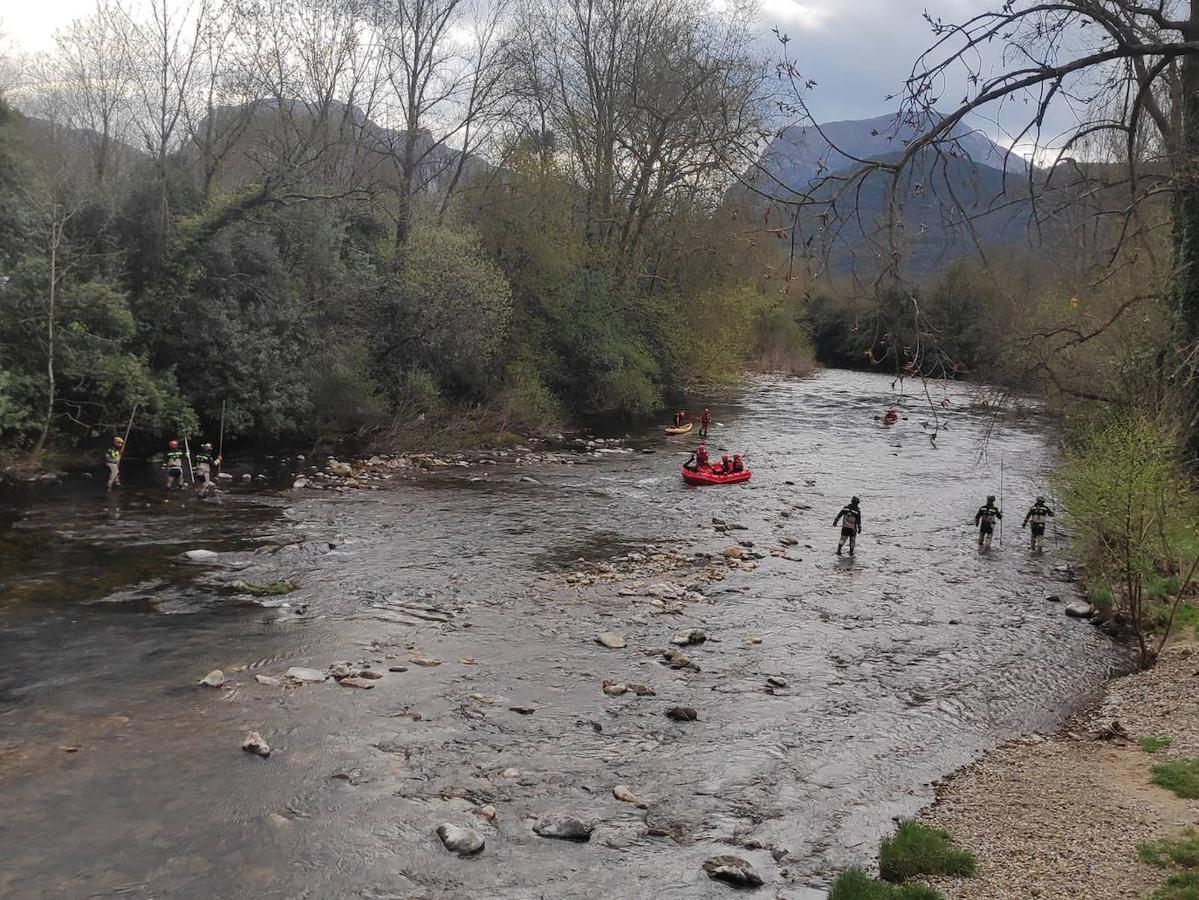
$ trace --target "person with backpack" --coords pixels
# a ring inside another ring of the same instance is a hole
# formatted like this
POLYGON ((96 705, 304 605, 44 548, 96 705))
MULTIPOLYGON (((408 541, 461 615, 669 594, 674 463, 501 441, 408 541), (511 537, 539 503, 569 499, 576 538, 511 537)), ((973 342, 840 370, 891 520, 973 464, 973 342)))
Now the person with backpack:
POLYGON ((979 530, 978 541, 979 549, 990 549, 996 522, 1002 520, 1002 512, 995 504, 995 495, 989 495, 985 504, 976 512, 975 523, 979 530))

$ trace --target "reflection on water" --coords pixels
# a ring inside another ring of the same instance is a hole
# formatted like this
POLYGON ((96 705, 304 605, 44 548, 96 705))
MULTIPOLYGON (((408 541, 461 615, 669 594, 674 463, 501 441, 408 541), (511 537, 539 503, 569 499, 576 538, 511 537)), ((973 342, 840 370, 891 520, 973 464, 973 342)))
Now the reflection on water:
POLYGON ((691 440, 641 436, 655 454, 607 454, 574 466, 496 470, 480 481, 468 470, 394 481, 385 490, 346 495, 227 494, 220 504, 165 503, 153 492, 131 492, 108 504, 95 490, 73 490, 0 516, 0 797, 0 896, 343 897, 718 897, 728 892, 701 873, 705 857, 727 851, 748 858, 783 896, 801 897, 842 865, 866 860, 893 816, 912 813, 930 797, 930 783, 1000 739, 1056 724, 1072 702, 1097 690, 1112 661, 1112 648, 1089 627, 1062 618, 1052 556, 1029 558, 1018 525, 1051 460, 1036 427, 998 428, 980 461, 986 422, 955 388, 935 449, 921 425, 929 410, 908 400, 903 422, 885 431, 874 420, 891 397, 889 379, 828 372, 805 382, 760 382, 716 416, 715 445, 748 452, 755 480, 735 489, 688 489, 677 476, 691 440), (289 690, 255 681, 299 664, 322 668, 338 658, 407 667, 364 692, 330 683, 289 690), (576 589, 564 574, 653 546, 692 559, 667 573, 576 589), (712 583, 706 558, 743 539, 766 552, 784 534, 800 542, 788 554, 712 583), (987 493, 1000 493, 1000 465, 1009 513, 1005 547, 982 556, 973 548, 972 515, 987 493), (534 836, 530 818, 555 810, 597 822, 590 844, 562 844, 534 836), (855 493, 862 497, 865 525, 856 560, 835 557, 832 515, 855 493), (480 858, 463 861, 444 852, 433 832, 444 820, 479 826, 488 842, 480 858), (660 580, 703 589, 709 599, 664 616, 636 588, 660 580), (301 590, 263 607, 230 590, 233 578, 261 582, 295 577, 301 590), (694 668, 662 666, 661 650, 678 629, 702 627, 710 640, 687 650, 694 668), (238 749, 247 730, 261 730, 275 750, 265 762, 238 749), (606 697, 603 679, 649 684, 657 695, 606 697), (223 551, 216 566, 182 563, 178 553, 197 546, 223 551), (626 783, 649 804, 643 811, 612 798, 612 786, 626 783), (695 706, 700 720, 680 726, 662 715, 670 705, 695 706), (608 651, 592 640, 598 631, 619 631, 629 647, 608 651), (194 683, 217 666, 232 674, 219 692, 194 683), (747 527, 722 537, 711 529, 713 516, 747 527), (497 808, 494 827, 470 812, 481 803, 497 808))

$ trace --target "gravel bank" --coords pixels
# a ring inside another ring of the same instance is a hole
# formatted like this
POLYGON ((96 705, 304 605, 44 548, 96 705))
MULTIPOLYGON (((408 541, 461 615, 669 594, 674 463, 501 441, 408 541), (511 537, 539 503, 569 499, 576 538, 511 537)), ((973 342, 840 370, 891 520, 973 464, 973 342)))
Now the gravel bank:
POLYGON ((1009 743, 945 780, 938 788, 936 802, 921 815, 926 822, 949 830, 960 844, 975 851, 979 865, 976 878, 944 880, 937 885, 950 900, 995 900, 1020 897, 1068 898, 1145 898, 1164 880, 1161 872, 1138 861, 1135 844, 1172 834, 1184 826, 1199 823, 1199 801, 1181 799, 1149 783, 1151 765, 1166 757, 1199 756, 1199 655, 1189 646, 1167 650, 1155 669, 1112 681, 1098 710, 1074 722, 1060 736, 1009 743), (1170 737, 1173 745, 1151 756, 1137 747, 1136 738, 1149 735, 1170 737), (1117 721, 1132 740, 1105 738, 1099 734, 1117 721))

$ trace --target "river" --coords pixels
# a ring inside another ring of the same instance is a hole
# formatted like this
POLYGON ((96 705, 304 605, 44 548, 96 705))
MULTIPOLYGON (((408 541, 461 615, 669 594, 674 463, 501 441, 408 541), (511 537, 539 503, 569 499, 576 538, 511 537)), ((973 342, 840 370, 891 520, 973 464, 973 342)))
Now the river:
POLYGON ((437 470, 346 493, 234 487, 215 502, 164 501, 160 490, 132 487, 107 501, 98 478, 6 498, 0 512, 0 897, 704 898, 730 893, 701 870, 706 857, 727 852, 749 860, 768 883, 763 895, 809 899, 844 865, 868 862, 893 817, 913 814, 931 798, 933 782, 1008 737, 1051 728, 1097 693, 1117 659, 1110 642, 1047 598, 1069 593, 1054 552, 1030 557, 1019 521, 1053 464, 1043 421, 996 424, 962 386, 938 387, 932 396, 946 427, 929 441, 930 405, 920 393, 902 399, 903 420, 886 430, 875 419, 896 396, 889 378, 827 371, 804 381, 758 380, 715 412, 715 444, 751 450, 752 483, 698 490, 682 485, 677 466, 693 439, 631 434, 633 452, 577 453, 575 463, 437 470), (325 683, 291 688, 257 682, 297 665, 324 669, 335 660, 368 661, 385 675, 368 691, 325 683), (1002 482, 1009 511, 1004 546, 981 555, 973 545, 972 513, 1002 482), (835 556, 832 517, 853 493, 861 496, 865 524, 856 559, 835 556), (539 838, 529 825, 543 812, 569 813, 596 824, 588 844, 539 838), (462 860, 442 848, 434 829, 444 821, 477 827, 488 841, 480 856, 462 860), (255 602, 229 589, 232 578, 261 582, 287 577, 301 586, 287 597, 255 602), (695 667, 670 669, 661 655, 674 633, 699 627, 709 640, 684 650, 695 667), (722 552, 744 540, 766 556, 755 567, 727 566, 722 552), (605 696, 603 680, 648 684, 655 696, 605 696), (248 730, 258 730, 274 748, 265 761, 239 749, 248 730), (699 721, 676 723, 663 714, 677 704, 696 708, 699 721), (594 640, 604 630, 623 634, 628 647, 611 651, 594 640), (221 690, 196 684, 218 666, 230 680, 221 690), (211 565, 180 558, 194 547, 219 551, 211 565), (646 810, 613 798, 616 784, 629 785, 646 810), (667 584, 664 610, 643 589, 667 584), (714 517, 746 528, 718 534, 714 517), (494 825, 474 812, 494 805, 494 825))

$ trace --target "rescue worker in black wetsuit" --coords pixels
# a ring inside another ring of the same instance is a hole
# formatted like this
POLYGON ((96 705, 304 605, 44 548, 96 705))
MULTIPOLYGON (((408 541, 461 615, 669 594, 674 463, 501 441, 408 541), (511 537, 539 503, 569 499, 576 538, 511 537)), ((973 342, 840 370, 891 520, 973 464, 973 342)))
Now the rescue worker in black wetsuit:
POLYGON ((836 551, 837 555, 842 555, 843 546, 848 540, 849 546, 849 555, 854 557, 856 546, 856 536, 862 532, 862 518, 859 498, 855 496, 847 506, 843 507, 834 520, 833 526, 841 525, 841 534, 836 551))
POLYGON ((976 512, 975 524, 979 529, 978 545, 980 549, 989 549, 991 546, 995 523, 1002 519, 1002 512, 995 504, 995 495, 988 495, 986 503, 976 512))
POLYGON ((213 477, 213 468, 220 465, 221 458, 215 455, 211 443, 204 442, 200 447, 194 458, 195 464, 194 472, 199 484, 198 496, 205 497, 210 493, 215 491, 216 486, 213 477))
POLYGON ((1035 552, 1043 552, 1046 519, 1056 516, 1054 512, 1046 503, 1044 496, 1037 496, 1036 501, 1026 515, 1022 527, 1027 527, 1031 522, 1032 526, 1030 541, 1030 551, 1035 552))
POLYGON ((182 487, 184 482, 183 453, 179 448, 178 440, 169 441, 164 465, 167 470, 167 480, 166 484, 167 490, 182 487))

